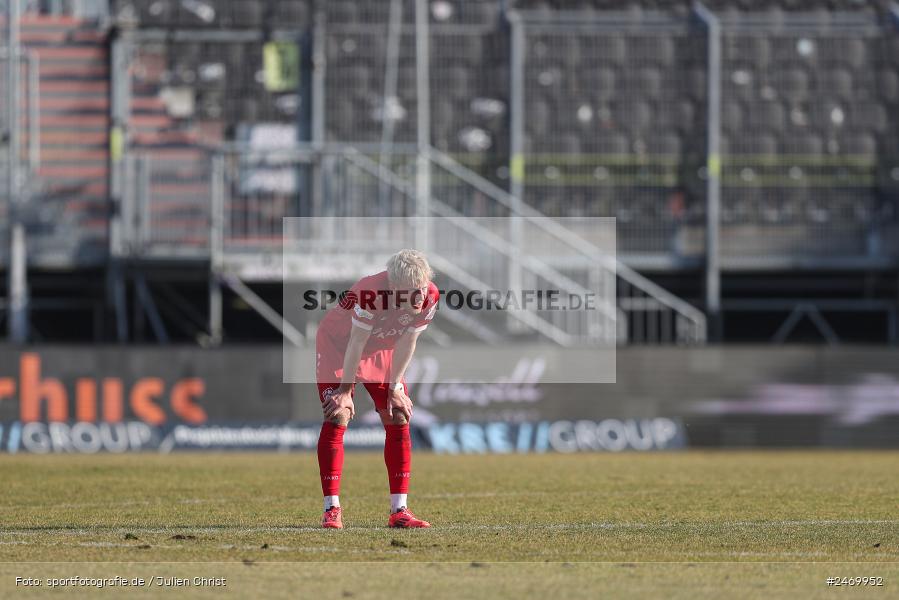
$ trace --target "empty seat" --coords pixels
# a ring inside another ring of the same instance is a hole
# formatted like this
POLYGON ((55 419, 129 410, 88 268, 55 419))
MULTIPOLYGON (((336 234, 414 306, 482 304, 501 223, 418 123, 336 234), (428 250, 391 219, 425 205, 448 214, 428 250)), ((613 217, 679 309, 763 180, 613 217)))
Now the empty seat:
MULTIPOLYGON (((439 64, 443 62, 458 63, 464 63, 471 68, 482 68, 485 58, 484 43, 481 36, 469 34, 440 34, 432 31, 431 42, 431 58, 432 64, 439 64)), ((405 55, 414 60, 415 53, 414 49, 405 55)))
POLYGON ((763 101, 751 105, 747 107, 746 115, 747 119, 747 126, 753 130, 766 129, 777 131, 783 130, 785 123, 785 113, 783 105, 777 101, 763 101))
POLYGON ((275 22, 281 27, 286 28, 305 29, 309 24, 309 7, 306 1, 302 0, 278 0, 275 5, 274 16, 275 22))
POLYGON ((693 100, 702 101, 707 97, 707 74, 705 70, 700 68, 689 68, 684 75, 684 90, 693 100))
POLYGON ((553 150, 563 154, 579 154, 582 150, 582 143, 581 139, 578 135, 571 133, 567 133, 560 136, 557 145, 553 150))
POLYGON ((810 79, 808 73, 802 68, 794 67, 775 72, 772 77, 775 86, 781 96, 789 101, 794 103, 803 101, 808 98, 809 92, 810 79))
POLYGON ((731 141, 731 152, 734 154, 745 154, 761 156, 770 156, 778 154, 778 144, 777 139, 774 134, 757 131, 753 129, 738 138, 731 141))
POLYGON ((755 66, 756 68, 763 69, 769 64, 771 56, 771 48, 769 39, 762 36, 725 35, 722 41, 723 58, 726 63, 739 62, 755 66))
POLYGON ((884 68, 880 70, 877 76, 878 91, 881 100, 894 103, 899 101, 899 74, 896 70, 884 68))
POLYGON ((759 213, 760 191, 756 188, 750 188, 733 188, 729 189, 722 195, 720 215, 722 223, 729 224, 744 224, 751 223, 756 221, 759 213))
POLYGON ((584 40, 583 46, 581 51, 600 64, 623 65, 627 56, 627 44, 625 39, 622 35, 611 33, 584 40))
POLYGON ((855 133, 843 136, 840 146, 842 153, 851 155, 867 157, 873 159, 877 154, 877 143, 875 139, 872 135, 861 133, 855 133))
POLYGON ((652 155, 660 155, 672 157, 680 156, 682 148, 682 144, 680 136, 673 132, 660 132, 648 135, 645 143, 647 154, 652 155))
POLYGON ((662 93, 663 77, 660 68, 649 66, 628 71, 628 80, 626 93, 633 94, 651 100, 659 98, 662 93))
POLYGON ((724 130, 732 134, 739 134, 743 131, 744 125, 744 111, 740 102, 736 101, 726 101, 722 103, 721 114, 721 123, 724 130))
POLYGON ((615 69, 605 66, 600 66, 596 67, 589 67, 585 70, 581 72, 583 79, 583 89, 599 100, 607 100, 612 98, 617 93, 616 82, 616 73, 615 69))
POLYGON ((615 103, 614 113, 614 118, 617 126, 633 133, 646 131, 651 125, 653 121, 653 109, 651 104, 642 100, 622 100, 615 103))
POLYGON ((629 37, 626 44, 627 52, 627 62, 635 67, 651 65, 662 66, 671 64, 675 57, 676 48, 673 40, 665 34, 658 33, 650 36, 644 35, 634 35, 629 37))
POLYGON ((867 59, 867 49, 865 40, 861 38, 847 37, 834 37, 828 39, 820 44, 820 50, 823 61, 828 65, 838 64, 850 69, 859 69, 865 66, 867 59))
POLYGON ((854 87, 853 77, 849 70, 839 67, 818 70, 816 73, 819 82, 816 88, 816 93, 825 97, 832 98, 842 101, 852 101, 855 90, 854 87))
POLYGON ((587 139, 587 147, 599 154, 618 155, 625 155, 630 153, 628 140, 625 136, 617 133, 605 132, 599 131, 587 139))
POLYGON ((659 126, 669 129, 675 129, 695 135, 697 111, 694 103, 687 99, 663 99, 657 103, 656 114, 656 121, 659 126))
POLYGON ((785 154, 792 155, 803 155, 808 156, 812 155, 816 156, 824 154, 825 150, 824 142, 820 135, 812 133, 803 133, 805 134, 785 135, 782 144, 782 150, 785 154))
POLYGON ((481 25, 492 25, 498 22, 501 8, 500 4, 491 0, 467 0, 454 3, 458 21, 462 22, 481 25))
POLYGON ((536 97, 527 101, 525 106, 526 124, 527 130, 532 134, 541 136, 545 134, 549 127, 551 116, 551 110, 549 101, 544 98, 536 97))
POLYGON ((385 57, 385 39, 382 35, 341 32, 336 32, 329 36, 327 47, 327 56, 328 64, 332 65, 336 60, 349 63, 364 61, 375 64, 381 64, 385 57))
POLYGON ((885 132, 889 126, 889 121, 888 112, 884 105, 874 102, 858 102, 851 105, 850 110, 850 124, 859 129, 877 133, 885 132))
POLYGON ((447 93, 454 98, 470 99, 475 96, 472 84, 472 74, 471 70, 463 67, 456 66, 449 69, 442 74, 444 79, 447 93))
POLYGON ((355 24, 359 22, 360 18, 357 3, 352 0, 330 0, 326 5, 326 16, 329 24, 355 24))
POLYGON ((263 25, 265 13, 265 6, 257 0, 233 0, 229 3, 230 15, 229 22, 230 26, 238 28, 257 28, 263 25))

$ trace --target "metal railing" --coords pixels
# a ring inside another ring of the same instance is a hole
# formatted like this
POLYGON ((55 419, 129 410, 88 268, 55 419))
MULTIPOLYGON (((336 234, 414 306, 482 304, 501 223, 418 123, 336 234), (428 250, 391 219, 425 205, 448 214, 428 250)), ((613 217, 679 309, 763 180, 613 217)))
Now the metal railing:
POLYGON ((8 257, 9 221, 11 193, 10 181, 11 173, 10 155, 11 151, 9 146, 12 142, 11 129, 10 125, 16 121, 11 113, 10 100, 12 100, 8 85, 9 80, 10 52, 9 31, 7 24, 10 12, 7 0, 0 0, 0 15, 3 19, 0 23, 0 81, 2 85, 0 96, 0 259, 5 264, 8 257))
MULTIPOLYGON (((590 219, 568 218, 550 218, 455 162, 451 157, 433 149, 429 153, 435 189, 434 195, 439 197, 441 186, 456 189, 455 198, 475 198, 487 212, 507 212, 508 216, 521 218, 552 240, 554 249, 551 266, 563 270, 567 273, 580 271, 580 281, 588 286, 595 285, 597 276, 604 286, 615 285, 618 305, 619 340, 623 342, 642 343, 703 343, 706 338, 705 317, 701 311, 658 286, 603 250, 609 247, 608 229, 593 227, 590 219), (612 283, 605 281, 610 275, 616 280, 612 283)), ((615 222, 616 237, 620 235, 615 222)))
POLYGON ((176 258, 205 257, 209 256, 212 183, 212 160, 209 155, 201 154, 188 158, 160 157, 150 153, 135 152, 124 157, 124 184, 122 197, 120 225, 121 235, 113 253, 119 256, 131 256, 176 258))
MULTIPOLYGON (((11 203, 20 198, 34 197, 40 190, 38 171, 41 163, 40 94, 39 59, 36 52, 19 47, 17 59, 11 59, 9 46, 5 44, 5 36, 0 34, 0 80, 6 90, 0 94, 0 132, 4 141, 0 149, 0 237, 7 239, 11 203), (19 100, 13 109, 7 87, 11 65, 15 65, 19 72, 17 85, 19 100), (13 170, 10 163, 10 145, 14 142, 18 149, 18 159, 13 170), (11 173, 15 173, 15 181, 10 182, 11 173)), ((34 208, 23 204, 20 212, 27 220, 41 217, 34 214, 34 208)), ((7 244, 0 244, 0 260, 5 261, 9 250, 7 244)), ((41 252, 39 246, 34 253, 41 252)))
POLYGON ((343 145, 264 152, 237 147, 194 164, 135 159, 127 180, 134 182, 123 212, 130 252, 138 256, 209 258, 224 271, 243 278, 276 280, 283 276, 313 278, 337 271, 349 279, 363 274, 345 266, 376 264, 401 240, 428 250, 438 271, 460 289, 557 289, 583 296, 592 291, 602 298, 618 300, 593 312, 521 311, 484 324, 454 313, 459 327, 486 337, 531 332, 565 345, 617 341, 635 343, 701 343, 706 339, 704 314, 619 262, 605 248, 615 248, 613 228, 585 227, 582 221, 549 218, 433 148, 423 158, 413 152, 394 152, 386 157, 343 145), (299 215, 317 217, 308 221, 322 224, 296 235, 284 235, 281 218, 299 215), (425 232, 397 223, 396 217, 410 217, 424 214, 440 222, 425 232), (426 198, 416 193, 422 167, 430 180, 431 192, 426 198), (197 186, 196 196, 183 195, 183 188, 168 189, 175 180, 184 186, 186 177, 197 186), (173 219, 175 215, 188 220, 186 224, 173 219))

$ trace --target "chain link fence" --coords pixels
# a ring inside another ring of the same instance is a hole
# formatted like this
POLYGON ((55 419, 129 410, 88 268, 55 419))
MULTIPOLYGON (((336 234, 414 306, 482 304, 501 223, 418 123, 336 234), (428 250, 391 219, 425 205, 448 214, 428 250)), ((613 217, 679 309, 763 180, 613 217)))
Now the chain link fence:
POLYGON ((237 29, 262 29, 275 23, 277 27, 297 27, 308 22, 312 1, 306 0, 113 0, 111 10, 117 18, 135 21, 147 28, 218 30, 237 29))
POLYGON ((608 20, 595 16, 586 20, 555 13, 550 20, 524 20, 523 26, 522 107, 521 154, 512 159, 521 173, 523 201, 550 216, 613 216, 617 218, 619 252, 626 256, 684 257, 702 251, 695 238, 705 197, 702 167, 706 160, 706 36, 683 21, 657 16, 649 26, 642 21, 608 20))
MULTIPOLYGON (((621 256, 633 266, 694 265, 704 254, 708 123, 708 35, 686 11, 523 12, 523 42, 516 52, 496 2, 434 2, 426 3, 429 143, 504 189, 521 182, 520 197, 527 205, 553 217, 615 216, 621 256), (513 128, 512 107, 521 102, 521 127, 513 128), (521 59, 520 98, 514 85, 517 59, 521 59)), ((897 33, 863 15, 829 12, 797 26, 803 16, 725 13, 722 19, 721 252, 726 265, 766 265, 793 260, 838 264, 886 258, 896 252, 897 143, 897 33)), ((236 23, 252 3, 211 3, 216 19, 187 35, 140 40, 129 71, 133 86, 129 123, 132 147, 152 156, 152 169, 186 169, 178 159, 193 150, 237 142, 252 150, 269 151, 296 141, 301 101, 294 86, 271 86, 265 53, 280 52, 248 16, 243 33, 236 23)), ((321 21, 307 3, 275 3, 259 9, 264 23, 285 6, 313 31, 323 67, 313 81, 317 111, 311 128, 319 141, 351 143, 398 175, 416 172, 413 165, 396 164, 398 146, 415 147, 420 124, 415 0, 334 0, 320 5, 321 21)), ((254 180, 261 182, 234 225, 234 231, 266 233, 277 214, 322 214, 321 194, 304 185, 313 175, 254 167, 254 180)), ((157 207, 159 222, 192 213, 191 198, 209 194, 208 183, 161 171, 149 179, 167 182, 157 207)), ((504 210, 435 168, 430 183, 434 196, 471 216, 501 216, 504 210)), ((143 2, 122 2, 117 10, 158 11, 145 17, 162 28, 184 23, 180 10, 167 12, 143 2)), ((361 212, 385 215, 393 211, 380 183, 361 212)))
MULTIPOLYGON (((140 243, 145 247, 172 250, 182 243, 185 255, 193 255, 209 245, 209 205, 212 192, 211 155, 226 146, 240 146, 250 152, 294 146, 300 135, 300 49, 303 32, 298 29, 266 33, 261 31, 198 32, 158 40, 153 32, 138 32, 133 41, 128 64, 117 73, 127 87, 128 107, 123 121, 127 128, 127 153, 134 155, 125 164, 124 180, 130 188, 127 201, 144 208, 132 215, 140 224, 126 223, 125 227, 145 231, 140 243)), ((252 179, 252 198, 236 198, 234 231, 247 236, 262 235, 271 228, 267 221, 299 213, 301 203, 307 200, 293 176, 271 170, 257 169, 252 179)), ((237 193, 250 193, 241 187, 237 193)))
MULTIPOLYGON (((10 49, 8 39, 9 0, 0 0, 0 90, 4 90, 0 94, 0 238, 7 239, 9 192, 8 178, 9 174, 9 152, 8 148, 9 140, 9 124, 8 86, 7 88, 10 49)), ((5 250, 0 252, 5 261, 5 250)))
MULTIPOLYGON (((416 71, 416 17, 414 0, 352 2, 337 0, 326 4, 324 31, 325 64, 323 129, 326 141, 370 144, 413 143, 417 140, 419 107, 416 71)), ((509 51, 507 33, 500 23, 500 4, 488 1, 454 2, 426 2, 427 24, 430 143, 491 180, 507 184, 509 51)))
POLYGON ((843 26, 836 19, 830 26, 798 29, 747 30, 734 23, 723 34, 721 255, 732 262, 782 261, 865 261, 884 257, 896 229, 896 206, 899 171, 895 142, 899 128, 899 82, 896 69, 896 34, 877 26, 843 26))

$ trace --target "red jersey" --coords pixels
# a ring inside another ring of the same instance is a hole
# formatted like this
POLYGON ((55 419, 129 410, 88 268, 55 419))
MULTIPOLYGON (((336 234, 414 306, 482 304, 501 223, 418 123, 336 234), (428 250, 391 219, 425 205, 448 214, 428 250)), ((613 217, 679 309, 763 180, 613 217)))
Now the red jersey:
MULTIPOLYGON (((392 351, 401 335, 409 330, 422 332, 434 318, 439 300, 439 291, 433 282, 429 282, 421 312, 415 314, 398 307, 396 303, 401 300, 409 300, 410 294, 403 292, 391 292, 387 272, 383 271, 358 281, 337 305, 328 310, 318 329, 317 338, 318 369, 320 377, 325 374, 320 371, 331 373, 342 372, 343 359, 349 340, 352 327, 356 326, 371 332, 363 351, 360 363, 378 354, 392 351)), ((371 371, 361 364, 360 371, 371 371)))

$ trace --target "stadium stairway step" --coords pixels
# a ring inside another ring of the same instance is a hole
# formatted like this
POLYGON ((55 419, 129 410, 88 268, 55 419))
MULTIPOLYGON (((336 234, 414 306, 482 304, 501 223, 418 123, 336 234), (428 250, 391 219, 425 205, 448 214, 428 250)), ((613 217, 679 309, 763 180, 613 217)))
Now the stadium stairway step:
MULTIPOLYGON (((35 172, 37 185, 32 191, 39 222, 31 241, 39 259, 42 245, 57 255, 67 245, 75 256, 82 245, 98 246, 104 243, 108 226, 109 105, 110 101, 108 32, 97 23, 70 16, 27 14, 22 19, 21 39, 26 51, 38 60, 38 82, 40 93, 37 106, 40 130, 40 163, 35 172)), ((23 146, 31 145, 31 107, 23 102, 23 146)))

